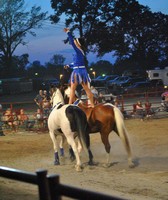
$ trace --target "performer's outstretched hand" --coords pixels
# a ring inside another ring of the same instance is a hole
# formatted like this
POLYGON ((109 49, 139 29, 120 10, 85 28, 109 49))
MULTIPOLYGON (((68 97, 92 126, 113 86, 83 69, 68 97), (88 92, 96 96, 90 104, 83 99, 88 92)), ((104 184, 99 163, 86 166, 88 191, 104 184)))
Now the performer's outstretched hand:
POLYGON ((63 28, 64 32, 68 32, 69 30, 69 28, 64 28, 64 30, 63 28))

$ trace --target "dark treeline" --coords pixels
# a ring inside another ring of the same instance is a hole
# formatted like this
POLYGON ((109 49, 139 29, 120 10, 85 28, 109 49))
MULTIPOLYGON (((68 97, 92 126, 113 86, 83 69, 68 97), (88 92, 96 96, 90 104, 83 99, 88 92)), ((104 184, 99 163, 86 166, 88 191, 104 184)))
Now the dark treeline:
MULTIPOLYGON (((115 56, 116 60, 114 64, 110 62, 101 60, 96 63, 91 63, 89 67, 96 71, 96 75, 103 73, 109 74, 114 73, 120 74, 125 70, 141 70, 152 69, 156 67, 163 67, 168 66, 168 16, 160 12, 153 13, 150 8, 139 4, 136 0, 115 0, 107 1, 103 0, 95 1, 96 0, 78 1, 70 0, 66 1, 58 0, 51 0, 51 6, 55 13, 50 17, 51 23, 57 24, 63 15, 66 16, 65 22, 65 26, 70 27, 72 31, 78 31, 80 36, 85 38, 86 42, 86 61, 88 52, 95 52, 100 58, 107 53, 111 53, 111 57, 115 56)), ((34 61, 31 65, 29 62, 29 57, 27 54, 18 56, 13 55, 15 50, 19 44, 25 44, 24 39, 27 33, 36 34, 31 30, 41 26, 43 21, 47 18, 47 13, 42 13, 40 7, 33 7, 30 12, 23 12, 24 1, 20 0, 8 1, 0 1, 4 3, 0 7, 0 63, 1 77, 6 77, 27 76, 32 77, 36 75, 43 76, 45 75, 49 76, 55 74, 58 79, 62 72, 62 68, 64 64, 65 58, 61 55, 54 55, 49 62, 42 66, 39 61, 34 61), (25 68, 28 64, 30 68, 25 68)))

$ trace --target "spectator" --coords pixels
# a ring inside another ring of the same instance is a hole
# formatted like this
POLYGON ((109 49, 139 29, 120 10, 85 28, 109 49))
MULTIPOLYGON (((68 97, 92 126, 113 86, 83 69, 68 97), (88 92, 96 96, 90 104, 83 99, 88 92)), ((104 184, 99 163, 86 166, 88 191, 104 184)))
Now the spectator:
POLYGON ((40 109, 42 109, 43 104, 42 106, 43 102, 43 91, 41 90, 39 90, 39 95, 38 93, 34 100, 36 104, 37 104, 40 109))
POLYGON ((128 113, 124 110, 122 105, 118 98, 115 98, 114 103, 114 105, 118 108, 119 108, 122 113, 124 117, 124 119, 128 119, 129 117, 128 113))
POLYGON ((97 100, 98 100, 99 103, 105 103, 105 101, 102 93, 100 92, 97 100))
POLYGON ((21 124, 21 125, 27 121, 28 121, 29 118, 28 117, 24 112, 24 109, 20 109, 20 112, 18 116, 19 124, 21 124))
POLYGON ((145 106, 146 116, 149 117, 151 116, 153 112, 152 112, 151 108, 152 104, 148 101, 146 101, 145 106))
POLYGON ((161 102, 161 106, 166 109, 167 112, 168 110, 168 90, 167 89, 164 91, 165 92, 161 94, 162 101, 161 102))
POLYGON ((90 88, 92 93, 93 93, 94 97, 97 98, 98 98, 98 92, 94 86, 90 86, 92 87, 90 88))
POLYGON ((48 90, 44 90, 43 93, 43 100, 45 100, 49 101, 50 100, 50 96, 47 91, 48 90))
POLYGON ((45 117, 44 117, 42 112, 41 109, 38 108, 36 114, 35 112, 34 117, 36 121, 38 126, 38 130, 44 128, 46 126, 47 122, 45 117))
POLYGON ((137 101, 136 106, 136 114, 139 118, 140 116, 140 118, 143 122, 144 116, 144 109, 141 101, 137 101))
POLYGON ((14 130, 16 132, 18 128, 18 124, 19 125, 17 116, 15 112, 11 112, 13 111, 9 108, 5 111, 4 116, 4 121, 7 125, 11 127, 13 131, 14 130))
POLYGON ((119 100, 116 98, 114 102, 114 105, 120 109, 121 112, 122 110, 122 106, 119 100))
POLYGON ((98 99, 99 95, 98 92, 94 86, 90 86, 92 87, 90 88, 94 98, 94 104, 97 104, 98 103, 98 99))
POLYGON ((19 124, 18 117, 15 111, 12 112, 13 121, 11 125, 16 133, 17 129, 18 131, 19 124))
POLYGON ((33 127, 35 123, 35 121, 33 120, 29 120, 29 119, 28 115, 25 114, 24 109, 20 109, 20 112, 18 116, 19 124, 19 125, 24 126, 26 130, 30 130, 32 127, 33 129, 33 127))
POLYGON ((1 110, 2 112, 2 105, 0 103, 0 136, 4 136, 3 129, 2 128, 3 122, 1 121, 2 119, 1 110))
POLYGON ((43 103, 42 104, 43 114, 48 118, 50 111, 51 108, 50 97, 45 89, 43 92, 43 103))

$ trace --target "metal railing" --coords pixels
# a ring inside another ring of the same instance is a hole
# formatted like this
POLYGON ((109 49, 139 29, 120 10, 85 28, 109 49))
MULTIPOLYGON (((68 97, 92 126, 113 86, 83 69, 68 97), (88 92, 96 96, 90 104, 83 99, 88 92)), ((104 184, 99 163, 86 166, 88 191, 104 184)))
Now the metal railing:
POLYGON ((10 179, 11 179, 27 183, 38 185, 39 197, 40 200, 50 200, 49 195, 49 191, 47 177, 47 170, 39 170, 35 172, 37 173, 32 173, 24 171, 11 168, 7 168, 7 167, 0 166, 0 176, 3 177, 10 179))
POLYGON ((61 200, 61 197, 64 196, 69 197, 74 199, 87 200, 123 200, 125 199, 121 198, 104 194, 91 191, 85 190, 79 188, 73 187, 66 185, 60 183, 60 179, 59 175, 47 175, 47 170, 37 170, 36 173, 32 173, 24 171, 6 167, 0 166, 0 176, 6 178, 15 180, 28 183, 37 185, 38 186, 39 200, 61 200))
MULTIPOLYGON (((158 99, 160 96, 161 91, 157 92, 149 92, 133 94, 128 94, 117 96, 122 112, 123 111, 127 112, 129 116, 131 114, 133 109, 133 105, 137 100, 141 100, 144 103, 149 100, 152 105, 152 109, 157 112, 155 112, 155 116, 153 116, 157 118, 162 117, 160 118, 168 117, 168 112, 166 112, 161 109, 159 109, 161 101, 155 99, 151 101, 151 98, 157 98, 158 99), (134 103, 133 102, 134 100, 134 103)), ((3 106, 3 112, 4 112, 6 107, 10 108, 12 110, 17 110, 21 108, 25 108, 25 110, 31 110, 31 112, 35 112, 37 108, 33 101, 29 101, 25 102, 15 102, 1 103, 3 106)), ((37 127, 37 122, 35 121, 36 122, 34 128, 35 128, 34 131, 36 131, 40 128, 37 127)), ((8 126, 4 126, 3 129, 4 130, 9 128, 8 126)), ((47 128, 46 127, 41 129, 42 131, 47 130, 47 128)), ((27 115, 31 117, 32 115, 33 114, 27 113, 27 115)), ((17 127, 22 129, 25 128, 21 126, 17 127)), ((112 94, 109 94, 109 96, 107 95, 108 97, 112 97, 112 94)), ((1 121, 3 121, 2 118, 1 121)), ((46 120, 45 118, 44 122, 46 120)), ((5 123, 6 122, 2 123, 5 124, 5 123)))

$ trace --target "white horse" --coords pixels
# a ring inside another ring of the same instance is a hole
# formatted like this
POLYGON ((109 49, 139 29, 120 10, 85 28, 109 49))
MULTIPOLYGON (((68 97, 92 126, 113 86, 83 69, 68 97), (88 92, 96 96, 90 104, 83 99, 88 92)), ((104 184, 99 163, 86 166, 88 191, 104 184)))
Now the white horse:
POLYGON ((55 106, 51 112, 48 119, 48 123, 49 133, 52 140, 55 153, 55 159, 54 163, 55 165, 59 165, 58 147, 57 140, 55 136, 60 133, 60 131, 63 133, 66 138, 68 143, 72 148, 76 158, 76 165, 75 167, 77 171, 81 171, 82 170, 81 165, 81 161, 79 156, 79 152, 82 148, 78 149, 75 140, 75 133, 77 134, 80 145, 80 147, 82 146, 87 150, 89 157, 89 164, 93 164, 93 157, 92 153, 90 149, 90 142, 88 125, 86 116, 84 112, 77 106, 73 105, 69 105, 67 104, 59 108, 59 105, 55 106))
MULTIPOLYGON (((50 90, 51 99, 50 102, 52 106, 52 109, 51 110, 55 108, 57 105, 57 109, 58 108, 63 105, 64 105, 64 102, 65 104, 63 96, 59 88, 57 87, 51 87, 50 90)), ((61 132, 57 132, 57 135, 56 133, 55 137, 59 136, 60 138, 59 149, 60 147, 60 156, 64 156, 64 150, 63 145, 65 138, 65 137, 61 132)))

